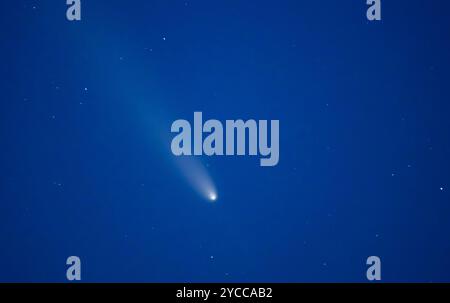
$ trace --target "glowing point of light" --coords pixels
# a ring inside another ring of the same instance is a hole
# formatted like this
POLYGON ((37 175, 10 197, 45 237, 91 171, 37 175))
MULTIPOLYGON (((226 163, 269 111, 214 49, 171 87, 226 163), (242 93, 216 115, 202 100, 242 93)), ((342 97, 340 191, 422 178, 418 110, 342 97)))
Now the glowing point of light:
POLYGON ((216 201, 217 199, 217 195, 214 193, 210 193, 209 195, 209 199, 212 201, 216 201))

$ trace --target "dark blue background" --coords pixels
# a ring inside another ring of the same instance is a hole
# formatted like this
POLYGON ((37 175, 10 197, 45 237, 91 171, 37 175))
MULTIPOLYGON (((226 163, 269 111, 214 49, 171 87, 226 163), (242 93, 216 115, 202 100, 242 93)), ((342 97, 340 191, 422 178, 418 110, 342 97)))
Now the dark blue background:
POLYGON ((382 258, 382 281, 450 281, 450 201, 450 118, 450 39, 449 2, 442 0, 382 1, 382 22, 367 22, 365 0, 275 1, 200 0, 82 1, 82 22, 67 22, 65 0, 39 1, 23 0, 1 2, 0 137, 0 281, 65 281, 66 258, 74 254, 82 259, 82 281, 209 282, 219 281, 312 282, 366 281, 366 258, 374 254, 382 258), (216 203, 208 203, 186 181, 173 163, 169 149, 171 121, 182 118, 191 119, 195 110, 203 111, 204 119, 280 119, 280 161, 277 167, 261 168, 257 157, 205 157, 199 158, 216 185, 219 197, 216 203))

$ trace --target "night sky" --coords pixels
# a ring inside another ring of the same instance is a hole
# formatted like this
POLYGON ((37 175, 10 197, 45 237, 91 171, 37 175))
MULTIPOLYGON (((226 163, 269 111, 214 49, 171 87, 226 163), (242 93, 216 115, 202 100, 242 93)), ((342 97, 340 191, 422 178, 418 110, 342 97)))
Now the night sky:
POLYGON ((1 0, 0 90, 0 282, 65 282, 67 256, 81 257, 83 282, 366 282, 367 257, 380 256, 383 282, 450 282, 450 2, 442 0, 382 1, 382 21, 368 22, 366 0, 257 0, 82 0, 82 21, 67 21, 65 0, 1 0), (201 173, 188 177, 170 150, 172 122, 180 118, 192 121, 195 110, 203 112, 204 119, 280 120, 280 161, 275 167, 260 167, 258 156, 201 156, 188 158, 201 173), (213 204, 195 188, 207 178, 216 189, 217 199, 213 204))

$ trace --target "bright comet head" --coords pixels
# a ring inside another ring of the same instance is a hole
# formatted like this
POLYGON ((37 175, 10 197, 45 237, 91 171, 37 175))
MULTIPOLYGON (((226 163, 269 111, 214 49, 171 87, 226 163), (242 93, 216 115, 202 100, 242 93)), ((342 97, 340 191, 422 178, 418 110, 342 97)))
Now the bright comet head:
POLYGON ((214 193, 209 193, 209 199, 214 202, 215 201, 217 200, 217 195, 214 193))

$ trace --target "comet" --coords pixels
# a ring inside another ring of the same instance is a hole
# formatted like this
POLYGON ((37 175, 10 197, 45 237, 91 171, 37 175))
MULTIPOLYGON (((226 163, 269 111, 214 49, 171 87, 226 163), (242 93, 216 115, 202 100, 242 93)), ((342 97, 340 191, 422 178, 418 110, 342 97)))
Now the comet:
POLYGON ((207 170, 198 158, 185 158, 175 157, 175 162, 180 171, 189 185, 199 194, 206 200, 212 202, 216 202, 218 198, 217 190, 211 177, 207 170))
POLYGON ((210 192, 209 195, 209 199, 211 202, 215 202, 217 199, 217 194, 212 192, 210 192))

